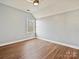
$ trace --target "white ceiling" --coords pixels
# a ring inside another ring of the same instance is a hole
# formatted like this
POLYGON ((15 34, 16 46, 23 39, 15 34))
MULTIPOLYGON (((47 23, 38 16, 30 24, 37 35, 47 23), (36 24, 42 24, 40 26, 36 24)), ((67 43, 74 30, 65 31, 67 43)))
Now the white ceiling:
POLYGON ((79 0, 40 0, 40 2, 39 6, 33 6, 33 4, 29 2, 26 1, 28 0, 0 0, 0 4, 1 3, 8 5, 12 7, 15 7, 16 8, 27 12, 27 8, 28 9, 32 10, 29 12, 32 12, 36 18, 45 17, 45 16, 54 15, 60 13, 69 11, 79 9, 79 0))

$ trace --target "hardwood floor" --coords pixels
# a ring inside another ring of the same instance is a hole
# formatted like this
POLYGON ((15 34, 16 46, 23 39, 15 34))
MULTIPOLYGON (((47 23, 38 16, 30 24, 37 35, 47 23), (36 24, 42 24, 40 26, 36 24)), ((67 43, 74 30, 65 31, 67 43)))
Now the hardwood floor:
POLYGON ((67 47, 55 44, 53 44, 49 42, 37 39, 31 39, 33 40, 29 40, 27 41, 21 42, 14 44, 9 45, 1 47, 0 48, 0 59, 79 59, 79 50, 74 49, 67 47))

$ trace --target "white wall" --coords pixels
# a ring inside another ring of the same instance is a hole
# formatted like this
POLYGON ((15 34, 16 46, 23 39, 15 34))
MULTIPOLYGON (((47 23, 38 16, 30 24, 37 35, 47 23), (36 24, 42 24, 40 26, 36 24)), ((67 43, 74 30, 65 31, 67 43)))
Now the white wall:
MULTIPOLYGON (((2 4, 0 4, 0 44, 8 43, 14 41, 21 40, 25 38, 26 38, 26 39, 30 37, 34 37, 36 35, 33 33, 28 33, 26 32, 26 28, 27 24, 26 26, 27 21, 26 23, 27 17, 28 15, 30 18, 31 14, 30 13, 26 13, 22 11, 18 10, 14 8, 12 8, 2 4)), ((34 19, 32 16, 31 19, 34 19)))
POLYGON ((37 36, 43 38, 50 40, 59 42, 67 44, 74 46, 75 46, 79 47, 79 10, 75 10, 75 11, 68 12, 60 14, 48 16, 48 17, 41 18, 37 20, 37 26, 36 24, 37 28, 37 30, 36 28, 37 32, 37 36))

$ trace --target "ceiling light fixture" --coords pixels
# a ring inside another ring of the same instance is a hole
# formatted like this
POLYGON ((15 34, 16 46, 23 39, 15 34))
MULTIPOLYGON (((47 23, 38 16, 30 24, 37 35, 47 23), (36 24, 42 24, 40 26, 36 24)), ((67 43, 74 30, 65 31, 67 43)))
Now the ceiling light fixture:
POLYGON ((34 0, 33 2, 33 6, 34 4, 35 6, 39 5, 39 0, 34 0))
POLYGON ((39 0, 26 0, 29 2, 33 3, 33 5, 39 5, 39 0))

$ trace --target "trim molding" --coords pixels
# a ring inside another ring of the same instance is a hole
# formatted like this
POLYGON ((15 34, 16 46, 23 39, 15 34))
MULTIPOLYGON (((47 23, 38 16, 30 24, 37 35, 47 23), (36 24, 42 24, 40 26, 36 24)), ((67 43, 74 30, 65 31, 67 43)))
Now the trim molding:
POLYGON ((29 13, 21 9, 11 6, 2 2, 0 2, 0 4, 1 4, 8 7, 18 10, 22 12, 29 13))
POLYGON ((45 38, 39 37, 37 37, 38 39, 47 41, 53 43, 61 45, 72 48, 77 49, 79 50, 79 47, 77 46, 71 45, 64 43, 55 41, 49 40, 45 38))
POLYGON ((57 44, 61 45, 72 48, 77 49, 79 50, 79 47, 78 46, 70 45, 65 43, 54 41, 44 38, 40 37, 29 37, 31 38, 27 38, 15 41, 7 43, 1 44, 0 43, 0 47, 3 46, 4 46, 16 43, 21 42, 26 40, 30 40, 34 38, 37 39, 43 40, 46 41, 57 44))
POLYGON ((30 40, 36 37, 31 37, 29 38, 22 39, 15 41, 6 43, 0 44, 0 48, 2 46, 4 46, 16 43, 21 42, 26 40, 30 40))

